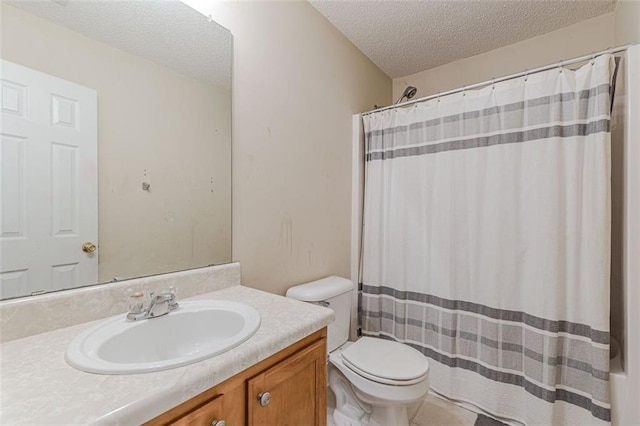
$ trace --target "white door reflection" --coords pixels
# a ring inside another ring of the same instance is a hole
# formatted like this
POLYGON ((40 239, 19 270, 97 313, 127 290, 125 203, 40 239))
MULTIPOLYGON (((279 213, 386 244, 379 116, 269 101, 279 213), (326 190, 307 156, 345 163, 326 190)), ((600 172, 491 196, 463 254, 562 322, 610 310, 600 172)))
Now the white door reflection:
POLYGON ((3 60, 2 65, 2 113, 0 120, 2 139, 0 153, 0 298, 8 298, 76 287, 81 283, 98 282, 98 257, 95 248, 98 244, 97 120, 97 94, 94 90, 3 60))

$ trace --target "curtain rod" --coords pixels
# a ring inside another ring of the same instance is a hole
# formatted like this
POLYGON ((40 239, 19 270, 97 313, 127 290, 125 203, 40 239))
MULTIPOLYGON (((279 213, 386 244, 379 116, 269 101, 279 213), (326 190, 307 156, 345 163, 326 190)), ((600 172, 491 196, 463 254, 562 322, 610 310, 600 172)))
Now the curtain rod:
POLYGON ((561 67, 587 61, 603 54, 612 54, 624 51, 629 48, 631 44, 626 45, 613 48, 568 60, 562 60, 558 62, 530 70, 493 79, 463 87, 417 99, 408 101, 401 103, 379 108, 362 113, 361 115, 366 115, 387 110, 410 105, 468 90, 474 89, 496 83, 537 73, 558 67, 561 67))

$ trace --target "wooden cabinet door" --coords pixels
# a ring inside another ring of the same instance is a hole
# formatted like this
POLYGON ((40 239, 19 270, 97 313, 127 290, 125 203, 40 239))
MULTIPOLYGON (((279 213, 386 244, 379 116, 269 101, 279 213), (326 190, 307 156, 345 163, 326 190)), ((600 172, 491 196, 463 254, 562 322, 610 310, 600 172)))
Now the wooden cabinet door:
POLYGON ((223 407, 224 395, 219 395, 212 400, 193 410, 177 420, 172 424, 176 426, 210 426, 217 421, 225 421, 223 413, 223 407))
POLYGON ((326 426, 326 340, 324 339, 305 348, 249 380, 247 388, 248 410, 248 423, 252 426, 307 426, 326 426), (258 396, 267 392, 271 395, 269 403, 262 406, 258 396))
POLYGON ((244 426, 245 398, 243 382, 238 382, 239 386, 227 387, 226 393, 220 394, 169 423, 174 426, 212 426, 217 421, 218 426, 244 426))

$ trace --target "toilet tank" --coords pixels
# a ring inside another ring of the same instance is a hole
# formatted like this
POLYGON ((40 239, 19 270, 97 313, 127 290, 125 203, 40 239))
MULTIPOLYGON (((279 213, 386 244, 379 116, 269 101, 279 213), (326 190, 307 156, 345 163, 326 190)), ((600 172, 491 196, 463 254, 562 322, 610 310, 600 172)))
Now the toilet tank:
POLYGON ((326 306, 334 311, 335 319, 333 323, 329 324, 327 334, 327 348, 329 353, 348 341, 349 332, 352 294, 354 288, 351 281, 337 276, 331 276, 319 280, 295 286, 287 289, 286 296, 297 300, 324 305, 329 304, 326 306))

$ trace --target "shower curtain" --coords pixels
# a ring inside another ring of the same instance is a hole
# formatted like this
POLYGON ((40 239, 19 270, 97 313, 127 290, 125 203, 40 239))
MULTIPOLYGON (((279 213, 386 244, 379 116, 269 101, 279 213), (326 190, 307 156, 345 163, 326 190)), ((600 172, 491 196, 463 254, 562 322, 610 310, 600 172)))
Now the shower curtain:
POLYGON ((366 151, 364 224, 363 232, 360 319, 363 334, 395 340, 415 347, 430 358, 431 388, 446 397, 471 404, 497 417, 527 424, 605 424, 610 422, 609 373, 610 174, 610 90, 614 62, 611 55, 602 55, 575 71, 560 68, 425 102, 403 109, 393 109, 364 116, 366 151))

